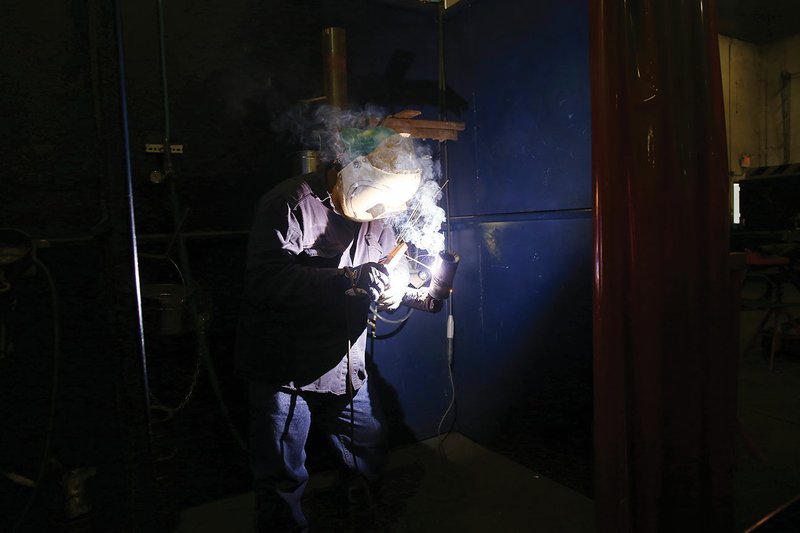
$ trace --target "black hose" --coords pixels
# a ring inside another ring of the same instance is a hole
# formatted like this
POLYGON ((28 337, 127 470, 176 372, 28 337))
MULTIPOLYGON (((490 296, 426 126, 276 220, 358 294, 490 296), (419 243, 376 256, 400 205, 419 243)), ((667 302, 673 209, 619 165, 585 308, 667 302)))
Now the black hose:
POLYGON ((401 324, 408 320, 408 319, 415 309, 409 307, 405 315, 398 319, 390 319, 380 315, 378 309, 373 305, 371 308, 373 315, 377 317, 381 321, 390 324, 401 324))
POLYGON ((60 347, 60 326, 59 303, 58 295, 54 279, 44 264, 34 257, 32 260, 36 266, 44 275, 49 285, 51 298, 53 331, 53 349, 52 382, 45 440, 40 463, 32 491, 19 517, 11 530, 12 533, 16 533, 25 522, 38 493, 44 477, 51 453, 56 411, 59 380, 61 352, 60 347))

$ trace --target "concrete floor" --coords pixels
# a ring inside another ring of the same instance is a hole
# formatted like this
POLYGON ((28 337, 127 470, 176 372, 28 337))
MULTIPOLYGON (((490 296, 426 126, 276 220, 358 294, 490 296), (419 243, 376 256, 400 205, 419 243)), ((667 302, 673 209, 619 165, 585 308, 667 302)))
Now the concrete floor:
MULTIPOLYGON (((800 339, 792 339, 776 357, 772 371, 761 338, 757 338, 751 350, 744 351, 746 344, 753 336, 764 314, 764 310, 744 310, 742 314, 741 335, 743 351, 739 359, 738 410, 741 432, 738 439, 737 468, 735 474, 735 523, 738 531, 745 531, 763 517, 800 494, 800 339)), ((800 319, 800 295, 795 289, 786 294, 786 301, 799 302, 791 311, 795 319, 800 319)))
MULTIPOLYGON (((335 473, 323 471, 313 475, 307 495, 307 513, 318 531, 340 532, 355 531, 414 532, 507 532, 578 533, 594 531, 593 503, 590 499, 458 434, 452 434, 439 446, 438 438, 394 450, 391 454, 383 497, 366 519, 369 524, 345 517, 333 501, 335 473)), ((746 309, 741 312, 738 409, 740 432, 737 436, 737 461, 734 492, 735 500, 734 519, 735 531, 747 531, 762 519, 800 494, 800 349, 797 344, 785 344, 770 370, 762 336, 757 336, 749 351, 743 348, 753 337, 764 313, 764 309, 746 309)), ((251 533, 254 499, 252 493, 245 492, 186 509, 180 513, 179 533, 251 533)), ((798 306, 791 309, 795 319, 800 319, 800 292, 788 286, 785 301, 798 302, 798 306)), ((766 524, 757 533, 772 531, 766 524)))
MULTIPOLYGON (((334 532, 363 531, 399 532, 492 532, 588 533, 594 531, 594 516, 593 503, 589 498, 537 474, 529 469, 485 448, 459 433, 450 434, 442 443, 434 439, 394 450, 390 455, 386 479, 380 502, 375 504, 372 516, 350 519, 329 503, 335 476, 332 472, 320 472, 312 477, 307 495, 307 513, 316 531, 334 532)), ((177 533, 248 533, 252 531, 254 497, 252 493, 244 493, 185 510, 181 514, 177 533)))

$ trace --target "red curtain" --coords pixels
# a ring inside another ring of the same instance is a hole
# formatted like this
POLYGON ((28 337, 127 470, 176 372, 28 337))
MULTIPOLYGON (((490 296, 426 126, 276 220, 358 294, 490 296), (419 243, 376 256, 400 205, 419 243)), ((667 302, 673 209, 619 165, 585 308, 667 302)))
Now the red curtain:
POLYGON ((703 532, 729 531, 732 527, 731 505, 735 442, 736 347, 738 337, 729 271, 729 241, 728 172, 714 0, 590 0, 595 272, 594 287, 595 494, 598 533, 703 532))

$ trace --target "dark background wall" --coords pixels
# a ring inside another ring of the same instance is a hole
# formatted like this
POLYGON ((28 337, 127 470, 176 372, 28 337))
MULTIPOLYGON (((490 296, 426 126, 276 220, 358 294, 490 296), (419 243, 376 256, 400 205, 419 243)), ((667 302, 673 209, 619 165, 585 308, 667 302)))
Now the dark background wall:
MULTIPOLYGON (((591 453, 591 248, 587 18, 584 2, 463 2, 445 14, 446 118, 467 123, 458 141, 448 144, 444 175, 449 178, 451 247, 462 256, 453 303, 456 331, 454 359, 448 364, 445 311, 436 315, 414 314, 400 333, 372 345, 377 378, 382 382, 395 444, 428 438, 442 428, 455 429, 579 490, 589 493, 591 453)), ((52 276, 59 297, 57 321, 50 309, 51 293, 44 270, 29 270, 0 303, 8 334, 2 368, 2 469, 35 478, 47 431, 53 359, 60 361, 52 454, 66 467, 97 466, 97 510, 109 524, 141 507, 152 473, 148 462, 133 295, 123 135, 125 117, 130 138, 131 175, 143 284, 180 283, 178 249, 169 187, 146 178, 163 164, 159 155, 144 153, 144 143, 162 143, 165 125, 157 3, 122 2, 128 116, 121 114, 114 10, 105 1, 17 3, 2 23, 3 75, 0 79, 0 222, 5 240, 27 233, 52 276), (53 341, 52 324, 60 326, 60 344, 53 341)), ((306 146, 290 133, 298 125, 297 101, 322 95, 320 36, 323 27, 340 26, 347 30, 349 97, 354 112, 372 104, 388 114, 406 108, 422 109, 425 118, 438 118, 439 21, 436 6, 402 2, 229 0, 212 2, 166 1, 164 17, 171 137, 186 150, 173 160, 182 229, 209 353, 230 417, 224 416, 204 362, 194 382, 200 342, 190 327, 169 336, 159 335, 155 301, 145 300, 145 337, 152 394, 173 406, 192 391, 188 406, 164 424, 154 414, 155 472, 180 507, 249 488, 246 459, 228 426, 244 431, 244 398, 232 367, 232 348, 247 229, 257 197, 289 174, 289 153, 306 146)), ((11 522, 30 491, 8 482, 2 515, 11 522)), ((58 485, 52 480, 38 504, 56 506, 58 485)))

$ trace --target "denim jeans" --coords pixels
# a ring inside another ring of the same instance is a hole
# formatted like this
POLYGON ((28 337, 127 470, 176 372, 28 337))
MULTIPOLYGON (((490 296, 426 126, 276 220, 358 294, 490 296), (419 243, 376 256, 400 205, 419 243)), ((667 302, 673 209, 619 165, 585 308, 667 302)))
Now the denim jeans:
POLYGON ((341 461, 342 466, 354 479, 362 478, 370 485, 378 481, 386 455, 385 425, 376 393, 371 395, 368 380, 353 396, 352 409, 349 395, 339 395, 298 391, 292 392, 281 390, 253 381, 249 382, 250 422, 250 461, 257 501, 257 531, 308 531, 308 522, 302 510, 301 501, 309 476, 305 465, 306 455, 305 446, 312 423, 326 435, 341 461))

